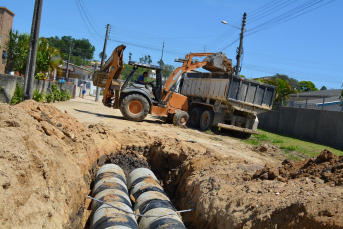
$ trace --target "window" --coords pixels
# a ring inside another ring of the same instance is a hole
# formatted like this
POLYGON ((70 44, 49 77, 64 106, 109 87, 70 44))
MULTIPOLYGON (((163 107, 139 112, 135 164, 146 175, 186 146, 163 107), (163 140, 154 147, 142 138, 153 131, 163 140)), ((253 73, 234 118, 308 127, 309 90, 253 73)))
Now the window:
POLYGON ((3 51, 2 55, 2 59, 7 59, 7 56, 6 51, 3 51))

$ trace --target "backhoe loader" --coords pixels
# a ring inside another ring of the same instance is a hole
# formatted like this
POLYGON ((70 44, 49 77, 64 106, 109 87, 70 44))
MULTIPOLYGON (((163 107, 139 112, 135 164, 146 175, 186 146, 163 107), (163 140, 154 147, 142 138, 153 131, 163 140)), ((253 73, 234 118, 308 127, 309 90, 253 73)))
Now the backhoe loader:
POLYGON ((94 73, 93 80, 94 86, 105 88, 102 103, 106 106, 120 110, 122 114, 126 119, 134 121, 141 121, 149 114, 162 116, 173 121, 174 125, 182 126, 186 124, 189 118, 188 111, 188 98, 174 91, 178 88, 174 86, 185 72, 202 67, 210 71, 223 72, 232 72, 232 65, 222 53, 190 53, 186 55, 185 59, 178 59, 177 62, 183 62, 182 66, 175 69, 162 86, 162 73, 163 68, 159 66, 129 61, 129 65, 133 66, 133 69, 124 83, 120 80, 120 75, 124 67, 123 54, 126 47, 124 44, 116 47, 109 59, 105 63, 100 70, 94 73), (152 69, 156 71, 156 82, 152 85, 152 96, 149 89, 144 85, 138 84, 131 82, 132 77, 134 73, 139 68, 152 69), (194 57, 202 57, 205 58, 201 61, 194 60, 194 57))

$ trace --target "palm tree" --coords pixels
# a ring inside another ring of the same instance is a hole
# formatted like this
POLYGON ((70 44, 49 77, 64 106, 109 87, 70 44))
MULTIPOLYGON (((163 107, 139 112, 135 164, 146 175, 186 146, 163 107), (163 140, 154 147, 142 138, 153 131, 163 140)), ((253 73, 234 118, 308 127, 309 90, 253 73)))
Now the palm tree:
POLYGON ((52 47, 49 46, 49 41, 45 38, 40 38, 39 41, 37 53, 36 66, 36 73, 42 72, 45 73, 51 72, 55 70, 55 69, 59 70, 60 69, 59 65, 63 64, 63 59, 61 58, 61 54, 59 49, 52 47))

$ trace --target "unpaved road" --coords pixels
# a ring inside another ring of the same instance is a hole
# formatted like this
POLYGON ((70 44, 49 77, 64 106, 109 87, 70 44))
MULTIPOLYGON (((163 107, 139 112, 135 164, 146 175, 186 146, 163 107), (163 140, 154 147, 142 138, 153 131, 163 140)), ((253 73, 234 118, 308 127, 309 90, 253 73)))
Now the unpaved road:
POLYGON ((111 129, 115 131, 120 132, 126 129, 133 129, 145 131, 150 135, 155 136, 162 137, 166 139, 171 138, 175 138, 186 141, 194 141, 198 144, 210 149, 216 151, 225 157, 229 156, 233 156, 241 158, 251 162, 257 163, 263 165, 267 162, 272 164, 277 163, 284 159, 282 152, 274 152, 273 158, 266 154, 262 155, 253 151, 253 147, 240 141, 241 140, 230 137, 218 135, 213 136, 208 134, 203 133, 199 130, 187 128, 180 128, 166 122, 163 118, 156 116, 148 115, 146 119, 140 122, 127 121, 122 115, 119 109, 112 109, 102 105, 101 101, 95 102, 95 97, 87 96, 85 99, 79 98, 65 102, 56 103, 52 104, 61 111, 66 111, 75 117, 79 121, 85 123, 103 123, 107 126, 112 127, 111 129))

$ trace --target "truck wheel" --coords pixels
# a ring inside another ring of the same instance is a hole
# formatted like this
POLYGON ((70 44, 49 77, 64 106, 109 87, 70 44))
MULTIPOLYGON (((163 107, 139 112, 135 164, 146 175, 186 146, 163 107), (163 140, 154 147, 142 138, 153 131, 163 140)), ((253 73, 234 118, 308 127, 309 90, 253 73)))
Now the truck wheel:
POLYGON ((200 119, 201 117, 202 111, 201 109, 196 107, 192 109, 190 115, 190 120, 189 118, 190 123, 189 123, 191 127, 196 128, 198 128, 200 123, 200 119))
POLYGON ((124 117, 125 118, 131 121, 141 121, 146 117, 149 112, 150 108, 150 106, 147 100, 144 96, 137 94, 131 94, 125 97, 124 97, 121 103, 120 108, 121 112, 124 117))
POLYGON ((180 111, 176 113, 175 114, 173 118, 173 124, 176 126, 185 126, 189 118, 189 116, 187 112, 183 111, 180 111))
POLYGON ((211 129, 213 122, 214 116, 214 112, 210 110, 206 110, 206 112, 205 110, 201 116, 200 121, 200 129, 204 131, 211 129))

